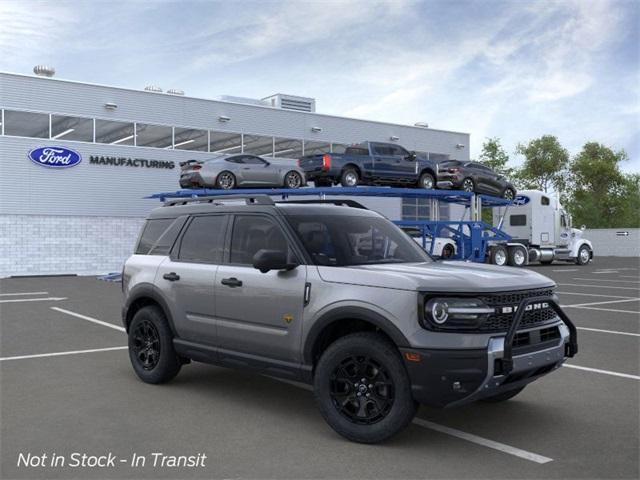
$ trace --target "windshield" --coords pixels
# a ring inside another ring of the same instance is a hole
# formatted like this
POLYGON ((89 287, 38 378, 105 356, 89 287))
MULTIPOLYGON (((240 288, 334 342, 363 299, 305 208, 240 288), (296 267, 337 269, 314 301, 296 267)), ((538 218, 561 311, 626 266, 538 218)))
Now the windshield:
POLYGON ((339 215, 311 216, 297 215, 287 217, 302 243, 316 265, 333 266, 347 266, 390 263, 432 262, 428 254, 396 226, 384 218, 369 216, 347 216, 339 215))

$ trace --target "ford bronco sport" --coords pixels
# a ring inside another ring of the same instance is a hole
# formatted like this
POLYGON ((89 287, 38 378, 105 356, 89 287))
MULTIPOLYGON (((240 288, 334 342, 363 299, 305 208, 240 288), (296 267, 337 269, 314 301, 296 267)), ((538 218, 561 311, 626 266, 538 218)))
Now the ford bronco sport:
POLYGON ((190 360, 230 367, 247 367, 267 375, 312 383, 320 413, 334 430, 350 440, 368 443, 383 441, 403 429, 413 419, 419 403, 446 408, 479 400, 504 401, 518 394, 527 384, 560 367, 565 359, 577 353, 576 329, 558 305, 552 280, 528 270, 458 262, 436 261, 390 221, 368 209, 309 202, 274 202, 268 196, 240 197, 208 197, 172 200, 150 212, 134 254, 125 262, 123 322, 128 334, 129 355, 136 374, 148 384, 170 381, 190 360))

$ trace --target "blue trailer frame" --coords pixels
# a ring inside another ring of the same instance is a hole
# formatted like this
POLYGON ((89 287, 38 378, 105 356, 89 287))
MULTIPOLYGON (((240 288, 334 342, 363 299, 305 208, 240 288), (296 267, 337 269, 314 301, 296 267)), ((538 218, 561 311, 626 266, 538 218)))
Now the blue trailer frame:
POLYGON ((262 195, 279 196, 283 199, 293 196, 317 196, 324 200, 328 196, 346 196, 432 199, 465 206, 470 209, 470 220, 398 220, 393 222, 400 227, 413 227, 421 231, 423 248, 427 249, 427 238, 431 237, 430 253, 433 254, 435 238, 445 236, 451 238, 456 244, 456 253, 454 259, 485 263, 490 242, 511 240, 510 236, 500 229, 481 221, 479 212, 483 206, 487 207, 508 206, 511 202, 502 198, 462 191, 440 190, 430 190, 411 188, 373 187, 328 187, 316 188, 306 187, 301 189, 267 188, 235 189, 229 190, 207 189, 194 189, 157 193, 145 198, 158 199, 163 202, 171 199, 237 195, 262 195))

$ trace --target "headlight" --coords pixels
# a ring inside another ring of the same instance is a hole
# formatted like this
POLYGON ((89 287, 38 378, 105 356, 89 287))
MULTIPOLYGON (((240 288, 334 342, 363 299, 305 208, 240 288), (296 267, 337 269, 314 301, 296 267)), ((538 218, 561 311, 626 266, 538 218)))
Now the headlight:
POLYGON ((427 322, 427 328, 446 329, 471 329, 478 328, 495 310, 485 304, 480 299, 470 298, 444 298, 432 298, 427 301, 424 306, 424 317, 427 322))

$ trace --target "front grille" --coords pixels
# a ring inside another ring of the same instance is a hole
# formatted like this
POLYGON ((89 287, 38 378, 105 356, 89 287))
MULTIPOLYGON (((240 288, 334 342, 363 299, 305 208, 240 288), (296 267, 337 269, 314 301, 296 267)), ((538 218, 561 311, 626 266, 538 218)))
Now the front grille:
MULTIPOLYGON (((487 320, 480 328, 481 331, 507 331, 512 323, 515 313, 501 313, 501 307, 515 307, 519 305, 520 301, 526 298, 537 297, 541 296, 550 297, 553 295, 553 288, 545 288, 543 289, 537 289, 490 294, 479 296, 488 306, 496 308, 496 313, 489 316, 487 320)), ((521 321, 519 327, 523 329, 540 325, 553 321, 557 316, 552 307, 547 308, 525 311, 521 321)))

